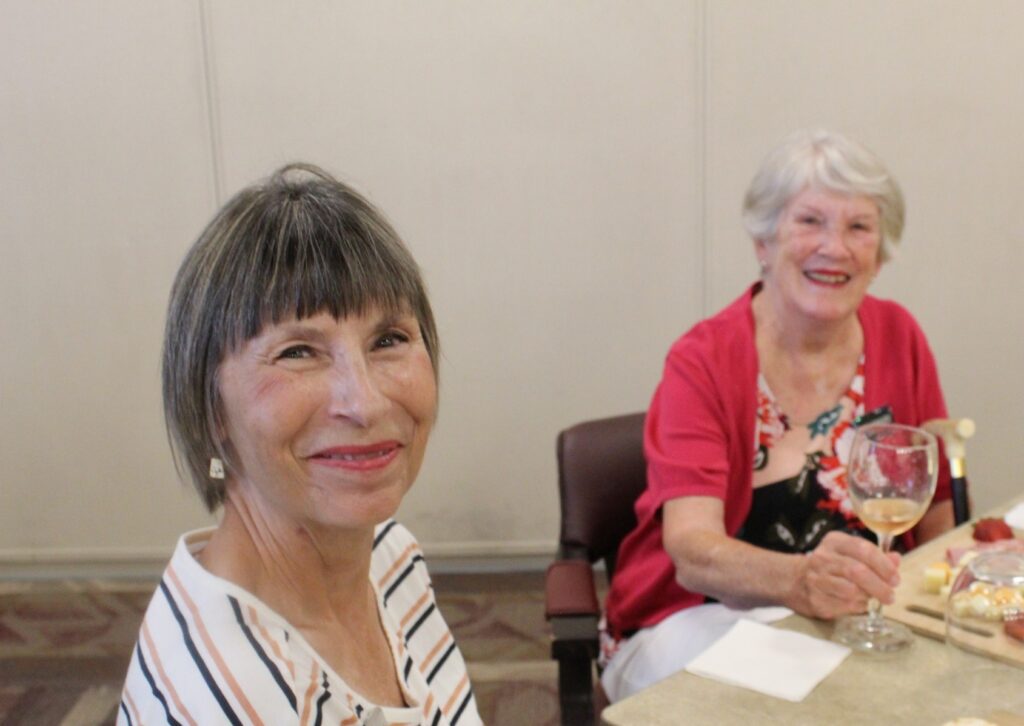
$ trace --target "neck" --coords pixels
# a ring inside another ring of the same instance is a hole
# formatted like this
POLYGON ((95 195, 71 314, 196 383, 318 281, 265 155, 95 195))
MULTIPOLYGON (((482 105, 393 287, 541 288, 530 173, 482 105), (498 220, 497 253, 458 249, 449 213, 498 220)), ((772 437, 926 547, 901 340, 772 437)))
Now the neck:
POLYGON ((207 570, 246 589, 298 627, 324 620, 349 619, 360 613, 365 617, 368 604, 375 604, 369 577, 373 530, 348 531, 316 527, 287 520, 271 508, 264 506, 234 486, 229 486, 222 522, 201 554, 201 562, 207 570))

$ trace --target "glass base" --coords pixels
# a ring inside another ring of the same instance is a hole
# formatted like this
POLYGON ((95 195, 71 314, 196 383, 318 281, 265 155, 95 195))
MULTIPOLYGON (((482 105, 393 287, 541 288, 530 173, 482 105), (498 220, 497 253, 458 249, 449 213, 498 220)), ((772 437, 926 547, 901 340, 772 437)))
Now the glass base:
POLYGON ((860 652, 871 653, 892 653, 908 648, 913 642, 913 636, 905 626, 887 619, 871 621, 867 615, 845 617, 837 622, 833 635, 834 640, 860 652))

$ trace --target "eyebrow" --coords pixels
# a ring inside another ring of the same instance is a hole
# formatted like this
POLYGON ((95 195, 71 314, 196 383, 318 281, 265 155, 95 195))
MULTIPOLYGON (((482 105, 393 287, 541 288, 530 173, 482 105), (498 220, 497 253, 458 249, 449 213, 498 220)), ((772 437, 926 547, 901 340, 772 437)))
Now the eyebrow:
MULTIPOLYGON (((324 341, 329 336, 316 325, 309 323, 304 319, 279 325, 273 333, 274 337, 295 338, 317 341, 324 341)), ((410 311, 382 313, 374 325, 374 329, 378 331, 397 326, 409 320, 414 322, 418 326, 419 322, 414 313, 410 311)))
MULTIPOLYGON (((822 210, 811 202, 803 202, 798 206, 793 208, 793 213, 804 213, 825 214, 822 210)), ((852 220, 869 219, 880 219, 881 215, 879 211, 867 211, 854 214, 850 217, 852 220)))

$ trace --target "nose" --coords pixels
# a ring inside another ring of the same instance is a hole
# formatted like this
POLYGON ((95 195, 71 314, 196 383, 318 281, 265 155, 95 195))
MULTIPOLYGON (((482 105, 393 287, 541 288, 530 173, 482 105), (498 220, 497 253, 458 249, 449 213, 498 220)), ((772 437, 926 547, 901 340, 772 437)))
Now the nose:
POLYGON ((843 230, 839 224, 833 222, 823 226, 820 237, 819 246, 820 253, 834 258, 844 258, 850 256, 850 250, 843 230))
POLYGON ((346 418, 363 427, 372 425, 386 410, 388 403, 388 398, 383 392, 377 379, 362 356, 335 363, 332 372, 332 381, 329 406, 329 412, 332 417, 346 418))

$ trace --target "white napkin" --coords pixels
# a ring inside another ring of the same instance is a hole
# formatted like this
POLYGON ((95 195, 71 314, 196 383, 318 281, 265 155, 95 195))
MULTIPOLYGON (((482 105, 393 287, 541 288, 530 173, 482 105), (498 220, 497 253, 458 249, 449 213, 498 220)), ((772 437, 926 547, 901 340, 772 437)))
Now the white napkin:
POLYGON ((1024 502, 1023 502, 1013 507, 1005 514, 1003 518, 1008 525, 1015 529, 1024 529, 1024 502))
POLYGON ((801 701, 850 654, 850 648, 802 634, 764 625, 742 618, 718 641, 689 663, 686 670, 697 675, 744 687, 775 697, 795 702, 801 701))

